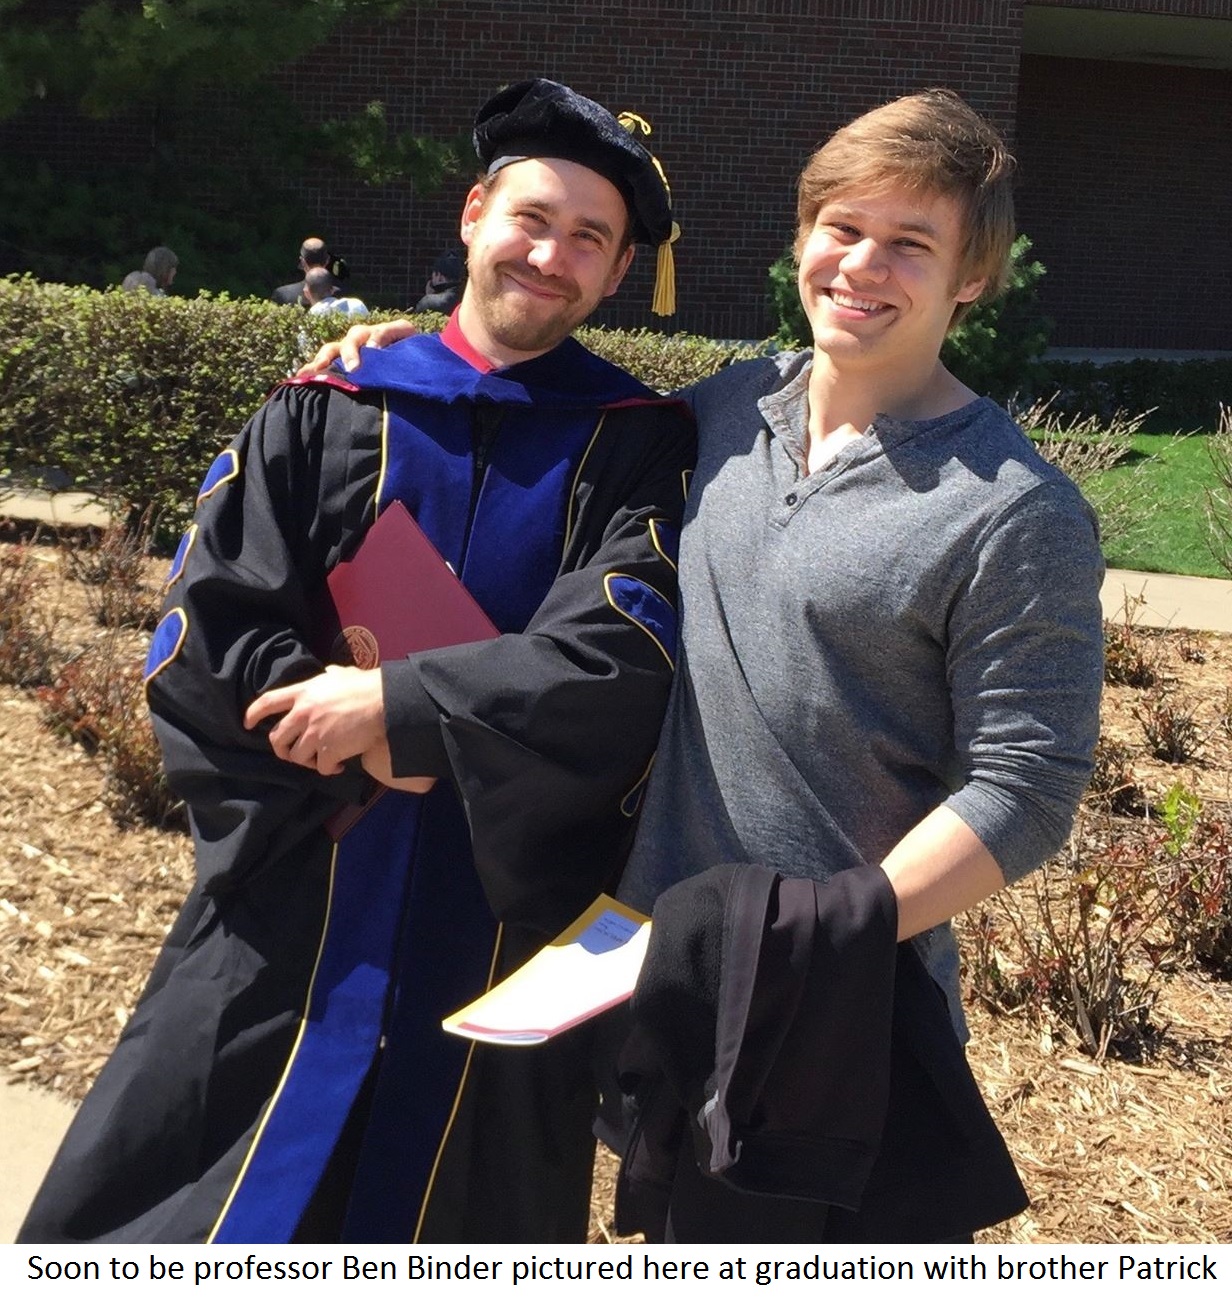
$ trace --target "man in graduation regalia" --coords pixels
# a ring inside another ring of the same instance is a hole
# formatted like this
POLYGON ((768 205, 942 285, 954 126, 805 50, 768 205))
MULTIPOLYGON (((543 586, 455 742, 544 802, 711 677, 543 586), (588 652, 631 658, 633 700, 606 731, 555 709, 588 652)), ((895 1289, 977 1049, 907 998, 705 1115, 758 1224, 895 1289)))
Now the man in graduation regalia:
POLYGON ((585 1239, 592 1150, 585 1029, 540 1048, 479 1048, 441 1032, 439 1021, 559 930, 619 873, 666 699, 674 646, 674 546, 693 434, 682 412, 568 337, 626 273, 635 241, 665 246, 673 234, 669 195, 656 161, 604 108, 540 79, 502 91, 477 116, 474 141, 485 173, 467 196, 460 227, 471 270, 464 299, 445 332, 372 354, 348 378, 281 386, 205 476, 196 517, 173 561, 166 607, 146 664, 149 699, 170 780, 190 809, 199 877, 121 1040, 76 1119, 21 1231, 24 1241, 556 1241, 585 1239), (501 632, 491 641, 421 653, 371 669, 322 667, 310 639, 324 578, 391 502, 407 507, 501 632), (335 842, 324 826, 334 811, 360 797, 373 774, 396 787, 335 842))

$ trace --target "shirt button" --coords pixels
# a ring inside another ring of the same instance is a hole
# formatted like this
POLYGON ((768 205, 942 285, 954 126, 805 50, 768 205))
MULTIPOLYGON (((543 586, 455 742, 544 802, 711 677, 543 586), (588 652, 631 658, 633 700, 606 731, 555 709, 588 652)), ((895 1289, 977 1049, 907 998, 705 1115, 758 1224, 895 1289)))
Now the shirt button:
POLYGON ((797 504, 798 497, 795 491, 787 494, 784 501, 787 506, 791 507, 797 504))

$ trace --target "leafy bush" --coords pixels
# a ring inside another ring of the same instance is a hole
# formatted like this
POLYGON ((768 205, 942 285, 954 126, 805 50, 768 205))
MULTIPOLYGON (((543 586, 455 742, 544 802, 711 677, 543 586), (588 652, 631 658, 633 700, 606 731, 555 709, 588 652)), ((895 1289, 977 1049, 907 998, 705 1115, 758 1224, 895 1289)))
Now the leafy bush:
POLYGON ((1003 403, 1022 391, 1038 392, 1036 367, 1047 347, 1053 323, 1040 311, 1037 286, 1046 272, 1042 264, 1028 257, 1032 242, 1021 234, 1012 245, 1008 288, 996 301, 977 304, 946 338, 941 355, 944 365, 973 390, 1003 403))
POLYGON ((64 470, 76 484, 115 504, 153 512, 169 520, 183 514, 196 476, 216 449, 236 431, 269 387, 289 370, 296 357, 296 324, 293 314, 271 305, 157 297, 42 284, 25 279, 6 283, 0 295, 0 426, 14 471, 50 466, 64 470))
POLYGON ((756 356, 760 350, 757 346, 730 345, 706 338, 683 334, 667 335, 645 329, 620 331, 586 326, 576 333, 579 341, 600 356, 625 369, 651 388, 667 393, 705 379, 730 363, 756 356))
POLYGON ((0 445, 4 450, 4 469, 29 476, 46 467, 58 467, 79 487, 135 518, 149 510, 161 537, 177 534, 189 515, 200 475, 218 450, 236 434, 273 385, 290 373, 321 340, 337 333, 338 322, 256 300, 161 297, 47 284, 26 277, 0 280, 0 445))
POLYGON ((1198 797, 1181 784, 1174 784, 1158 805, 1156 814, 1166 833, 1164 845, 1169 857, 1166 871, 1172 904, 1171 917, 1175 951, 1181 956, 1194 961, 1221 977, 1232 976, 1232 824, 1216 811, 1207 811, 1198 797))
POLYGON ((811 330, 799 296, 797 277, 798 267, 791 245, 769 268, 767 290, 772 319, 777 323, 775 342, 784 349, 804 347, 812 339, 811 330))
MULTIPOLYGON (((3 469, 32 476, 45 467, 59 467, 73 483, 135 518, 149 510, 161 539, 172 537, 185 525, 202 471, 259 406, 267 392, 325 341, 337 337, 346 324, 336 316, 314 316, 259 300, 159 297, 47 284, 25 277, 0 280, 0 445, 5 449, 3 469)), ((671 390, 710 375, 731 359, 754 352, 696 337, 588 328, 579 333, 582 341, 658 390, 671 390)), ((428 313, 415 319, 422 329, 439 329, 445 319, 428 313)), ((398 313, 373 313, 371 321, 390 320, 398 313)))

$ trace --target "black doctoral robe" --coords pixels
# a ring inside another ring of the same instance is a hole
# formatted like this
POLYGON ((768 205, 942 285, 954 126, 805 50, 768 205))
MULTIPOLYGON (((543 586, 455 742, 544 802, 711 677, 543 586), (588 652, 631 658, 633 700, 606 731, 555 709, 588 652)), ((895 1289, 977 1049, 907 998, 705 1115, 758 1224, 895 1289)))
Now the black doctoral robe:
POLYGON ((78 1115, 22 1228, 23 1241, 556 1241, 585 1239, 593 1102, 584 1029, 540 1048, 478 1048, 440 1031, 439 1019, 530 953, 614 880, 627 846, 666 699, 676 632, 674 547, 693 435, 682 413, 570 340, 535 361, 487 374, 452 325, 444 337, 421 337, 373 354, 349 382, 281 388, 208 471, 193 524, 173 562, 166 608, 147 661, 148 694, 169 777, 190 808, 199 877, 119 1044, 78 1115), (378 511, 395 497, 404 502, 504 633, 491 642, 418 654, 383 670, 394 773, 445 776, 426 798, 390 793, 336 845, 322 823, 367 782, 357 767, 333 779, 274 758, 263 731, 245 731, 242 712, 260 692, 319 672, 308 634, 325 574, 353 551, 378 511))

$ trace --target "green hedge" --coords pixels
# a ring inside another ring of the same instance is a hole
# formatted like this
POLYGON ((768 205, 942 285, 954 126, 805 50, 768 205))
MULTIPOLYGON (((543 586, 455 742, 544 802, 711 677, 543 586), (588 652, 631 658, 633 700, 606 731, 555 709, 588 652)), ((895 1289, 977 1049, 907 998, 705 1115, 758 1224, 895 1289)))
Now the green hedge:
POLYGON ((50 284, 23 277, 0 283, 0 464, 18 474, 52 466, 105 500, 139 509, 151 506, 173 531, 182 521, 200 473, 219 446, 237 431, 268 389, 295 365, 303 316, 266 303, 135 295, 50 284))
POLYGON ((1140 427, 1146 433, 1207 432, 1218 430, 1221 406, 1232 408, 1232 358, 1181 361, 1143 359, 1101 364, 1047 360, 1036 364, 1033 380, 1034 398, 1051 400, 1052 410, 1063 416, 1094 417, 1107 422, 1118 413, 1131 416, 1149 413, 1140 427))
MULTIPOLYGON (((78 486, 123 509, 155 511, 163 537, 174 537, 188 517, 200 475, 221 446, 233 437, 273 385, 299 365, 303 354, 341 331, 346 322, 339 317, 315 317, 257 300, 136 296, 47 283, 25 277, 0 280, 0 470, 29 476, 42 468, 57 468, 78 486)), ((1036 363, 1035 397, 1057 396, 1053 409, 1062 416, 1112 417, 1118 411, 1133 415, 1155 408, 1144 429, 1158 431, 1217 429, 1220 403, 1232 405, 1232 360, 1169 362, 1142 360, 1098 366, 1088 363, 1036 363)), ((691 336, 584 328, 578 335, 586 345, 663 392, 692 383, 757 350, 691 336)), ((440 316, 423 316, 421 329, 440 329, 440 316)))
MULTIPOLYGON (((0 470, 28 476, 43 468, 57 468, 80 487, 113 504, 137 511, 153 507, 165 536, 176 534, 187 519, 201 474, 220 447, 233 437, 270 389, 322 341, 340 334, 346 323, 339 317, 316 317, 253 299, 153 297, 45 283, 25 277, 0 280, 0 470)), ((587 346, 623 366, 653 387, 666 391, 710 375, 733 356, 753 353, 693 337, 588 329, 580 333, 587 346)), ((433 315, 418 319, 422 329, 439 329, 444 319, 433 315)), ((398 314, 378 313, 371 320, 386 320, 398 314)))

